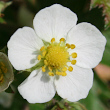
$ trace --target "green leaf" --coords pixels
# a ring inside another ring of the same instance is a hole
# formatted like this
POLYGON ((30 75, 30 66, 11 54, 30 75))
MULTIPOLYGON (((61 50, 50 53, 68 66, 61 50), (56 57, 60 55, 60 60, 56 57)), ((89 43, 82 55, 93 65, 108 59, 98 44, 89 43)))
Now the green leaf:
POLYGON ((24 6, 21 6, 18 13, 18 19, 19 17, 18 22, 21 26, 26 26, 33 27, 33 22, 34 14, 29 11, 27 7, 26 9, 26 6, 22 5, 24 6))
POLYGON ((29 104, 29 110, 44 110, 45 108, 45 104, 29 104))
POLYGON ((105 64, 109 66, 110 66, 110 28, 105 31, 103 31, 103 35, 106 37, 107 41, 107 42, 103 56, 101 63, 105 64))
POLYGON ((91 7, 97 7, 95 6, 102 7, 103 7, 103 15, 105 15, 105 24, 106 22, 105 28, 106 28, 110 27, 110 0, 92 0, 91 3, 91 7))

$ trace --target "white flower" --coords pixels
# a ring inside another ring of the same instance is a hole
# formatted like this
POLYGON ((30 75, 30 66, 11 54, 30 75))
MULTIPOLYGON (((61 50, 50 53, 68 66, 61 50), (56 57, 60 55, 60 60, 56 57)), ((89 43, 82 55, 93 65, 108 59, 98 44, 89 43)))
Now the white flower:
POLYGON ((56 92, 63 98, 73 102, 87 97, 88 93, 92 86, 93 82, 93 73, 91 68, 94 68, 101 60, 105 46, 106 42, 105 38, 97 28, 89 23, 84 22, 77 25, 77 15, 67 8, 62 6, 58 4, 56 4, 49 7, 43 9, 37 13, 35 17, 33 22, 35 31, 30 27, 26 27, 18 29, 12 36, 8 43, 8 55, 11 62, 15 69, 19 70, 23 70, 31 68, 33 70, 29 77, 18 87, 20 93, 28 102, 33 103, 43 103, 48 101, 52 99, 56 92), (35 69, 39 67, 39 69, 35 69))

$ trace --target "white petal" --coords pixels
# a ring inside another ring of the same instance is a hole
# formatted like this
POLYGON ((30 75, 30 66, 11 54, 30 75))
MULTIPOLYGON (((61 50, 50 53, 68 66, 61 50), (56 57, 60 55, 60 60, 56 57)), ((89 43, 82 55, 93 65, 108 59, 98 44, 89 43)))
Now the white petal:
POLYGON ((71 44, 75 44, 76 46, 75 50, 74 48, 70 53, 75 52, 77 53, 77 59, 76 57, 77 63, 77 65, 85 68, 93 68, 101 61, 103 53, 105 48, 106 40, 105 38, 98 29, 94 26, 88 23, 81 23, 77 25, 69 32, 69 34, 67 40, 67 42, 71 44))
POLYGON ((91 89, 93 82, 93 73, 91 69, 85 69, 80 67, 74 66, 73 72, 69 72, 68 71, 67 76, 60 76, 60 78, 55 80, 55 84, 57 92, 59 95, 60 96, 63 98, 68 100, 69 101, 74 102, 79 100, 83 98, 86 98, 90 89, 91 89))
POLYGON ((34 19, 34 20, 33 24, 35 29, 38 36, 44 40, 49 42, 53 37, 57 39, 56 40, 57 42, 60 38, 64 37, 62 38, 66 37, 67 33, 72 27, 76 25, 77 19, 77 17, 75 13, 74 13, 69 9, 58 4, 54 4, 56 5, 53 5, 49 7, 43 9, 37 13, 34 19))
POLYGON ((31 74, 32 74, 35 75, 35 76, 32 77, 33 76, 31 75, 31 77, 29 78, 27 78, 18 88, 18 89, 20 93, 23 97, 25 99, 30 103, 42 103, 50 101, 54 96, 56 91, 54 87, 53 81, 53 77, 49 77, 47 73, 42 73, 42 71, 34 70, 31 74), (36 73, 36 75, 34 74, 36 73))
POLYGON ((37 58, 37 54, 39 53, 37 53, 41 46, 43 46, 43 44, 42 40, 39 39, 32 28, 26 27, 22 28, 21 28, 16 31, 11 37, 11 38, 8 43, 8 56, 10 61, 14 67, 14 68, 18 70, 22 70, 30 68, 35 65, 38 61, 37 58))

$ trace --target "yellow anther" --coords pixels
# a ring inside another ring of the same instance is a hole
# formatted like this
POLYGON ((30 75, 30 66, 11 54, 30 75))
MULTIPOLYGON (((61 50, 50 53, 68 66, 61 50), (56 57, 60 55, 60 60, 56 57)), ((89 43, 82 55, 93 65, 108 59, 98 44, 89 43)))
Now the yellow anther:
POLYGON ((41 60, 41 55, 38 55, 37 59, 40 60, 41 60))
POLYGON ((55 38, 52 38, 51 41, 51 43, 55 42, 55 38))
POLYGON ((54 76, 54 73, 52 72, 48 72, 49 76, 54 76))
POLYGON ((56 75, 62 75, 62 72, 58 72, 57 70, 56 75))
POLYGON ((68 69, 71 73, 73 71, 73 67, 71 66, 70 65, 68 69))
POLYGON ((52 71, 52 67, 50 66, 47 68, 51 71, 52 71))
POLYGON ((76 48, 75 47, 74 43, 73 45, 72 43, 70 47, 72 48, 70 49, 72 49, 76 48))
POLYGON ((62 76, 66 76, 68 74, 66 72, 62 72, 62 76))
POLYGON ((42 66, 42 71, 45 72, 46 70, 44 66, 42 66))
POLYGON ((65 67, 61 69, 63 70, 61 71, 65 71, 63 72, 67 71, 67 67, 65 67))
POLYGON ((1 68, 3 72, 3 73, 7 73, 7 68, 3 66, 1 66, 1 68))
POLYGON ((49 49, 52 47, 52 46, 51 45, 46 48, 49 49))
POLYGON ((45 50, 42 54, 44 57, 46 55, 46 51, 45 50))
POLYGON ((47 60, 44 60, 44 63, 47 67, 48 63, 47 60))
POLYGON ((67 43, 66 46, 68 48, 72 47, 70 45, 70 44, 67 43))
POLYGON ((45 48, 45 46, 42 46, 40 49, 40 51, 43 51, 45 48))
POLYGON ((72 60, 71 63, 71 64, 75 65, 76 64, 76 60, 72 60))
POLYGON ((4 66, 6 65, 2 62, 0 62, 2 66, 4 66))
POLYGON ((3 83, 4 79, 3 74, 1 74, 0 77, 0 83, 3 83))
POLYGON ((75 53, 70 54, 72 55, 72 58, 76 58, 77 57, 77 53, 73 52, 75 53))
POLYGON ((63 37, 62 39, 61 37, 60 42, 63 41, 64 43, 65 39, 63 37))

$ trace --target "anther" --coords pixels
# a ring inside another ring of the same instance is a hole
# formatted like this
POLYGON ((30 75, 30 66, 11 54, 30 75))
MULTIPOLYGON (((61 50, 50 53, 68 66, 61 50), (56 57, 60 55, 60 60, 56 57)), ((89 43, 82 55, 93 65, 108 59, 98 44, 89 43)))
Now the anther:
POLYGON ((75 53, 70 54, 72 55, 72 58, 76 58, 77 57, 77 53, 73 52, 75 53))
POLYGON ((42 71, 45 72, 46 71, 44 66, 42 66, 42 71))
POLYGON ((65 39, 63 37, 62 39, 61 37, 60 42, 63 41, 64 43, 65 39))
POLYGON ((70 49, 72 49, 76 48, 75 47, 74 43, 73 45, 72 43, 70 47, 72 48, 70 49))
POLYGON ((51 72, 52 71, 52 67, 50 66, 48 66, 48 68, 51 72))
POLYGON ((7 73, 7 68, 3 66, 1 66, 2 71, 5 73, 7 73))
POLYGON ((76 64, 76 60, 72 60, 71 63, 71 64, 75 65, 76 64))
POLYGON ((44 57, 46 55, 46 51, 45 50, 42 54, 44 57))
POLYGON ((0 62, 2 66, 4 66, 6 65, 2 62, 0 62))
POLYGON ((47 73, 51 76, 54 76, 54 73, 53 72, 49 72, 47 73))
POLYGON ((55 42, 55 38, 52 38, 51 41, 51 43, 55 42))
POLYGON ((0 76, 0 83, 3 83, 4 78, 2 73, 0 76))
POLYGON ((63 70, 61 71, 65 71, 63 72, 67 71, 67 67, 65 67, 61 69, 63 70))
POLYGON ((73 71, 73 67, 71 66, 70 65, 68 69, 71 73, 73 71))
POLYGON ((41 55, 38 55, 37 59, 40 60, 41 60, 41 55))
POLYGON ((66 72, 62 72, 62 76, 66 76, 68 74, 66 72))
POLYGON ((58 72, 57 70, 56 75, 62 75, 62 72, 58 72))
POLYGON ((70 45, 70 44, 67 43, 66 46, 68 48, 72 47, 70 45))
POLYGON ((44 60, 44 63, 47 67, 48 63, 47 60, 44 60))
POLYGON ((46 48, 49 49, 53 47, 51 45, 46 48))
POLYGON ((43 51, 45 48, 45 46, 42 46, 40 49, 40 51, 43 51))

